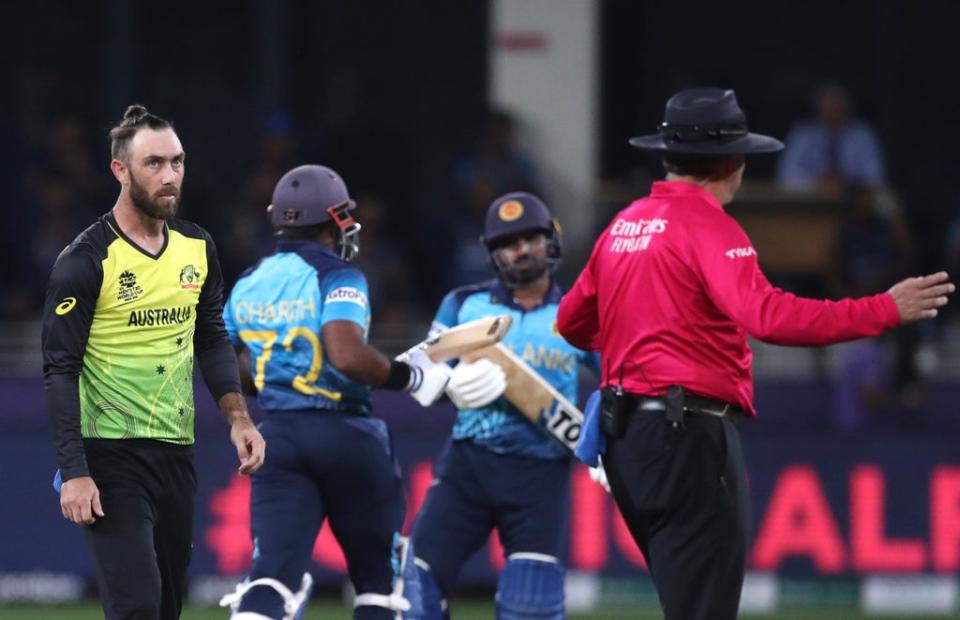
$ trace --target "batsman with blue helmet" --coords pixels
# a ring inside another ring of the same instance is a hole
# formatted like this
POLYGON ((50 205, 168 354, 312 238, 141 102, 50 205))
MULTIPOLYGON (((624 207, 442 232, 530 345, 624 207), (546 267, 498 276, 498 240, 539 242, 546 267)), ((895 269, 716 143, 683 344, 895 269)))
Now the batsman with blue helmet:
POLYGON ((308 569, 316 536, 326 518, 346 557, 350 578, 356 591, 354 619, 395 619, 419 599, 419 590, 412 562, 406 562, 410 545, 399 537, 406 509, 399 472, 386 423, 371 415, 371 388, 406 390, 425 407, 441 396, 452 372, 446 365, 433 363, 420 351, 403 361, 390 360, 366 342, 371 317, 366 279, 349 261, 358 254, 360 225, 351 214, 355 204, 338 174, 325 166, 304 165, 287 172, 277 184, 270 213, 280 238, 275 251, 240 277, 223 311, 227 331, 247 368, 245 388, 257 394, 260 408, 267 414, 259 429, 271 442, 271 464, 252 479, 251 526, 254 545, 253 567, 247 580, 221 602, 232 607, 232 620, 292 619, 301 617, 312 585, 308 569))
MULTIPOLYGON (((569 451, 523 415, 502 396, 507 384, 504 371, 490 360, 482 358, 472 363, 461 362, 455 367, 445 393, 459 410, 451 438, 436 464, 433 483, 413 526, 415 562, 421 581, 423 607, 413 607, 404 617, 437 620, 450 617, 447 600, 463 564, 485 543, 494 528, 504 546, 506 563, 499 578, 495 612, 500 620, 528 618, 560 619, 564 617, 564 558, 569 526, 569 451)), ((488 209, 482 239, 498 278, 453 290, 443 299, 431 329, 431 335, 484 316, 511 314, 514 323, 502 342, 574 403, 579 369, 584 363, 599 371, 598 358, 570 346, 556 331, 556 309, 562 294, 552 275, 561 257, 560 227, 543 202, 531 193, 513 192, 496 199, 488 209)))

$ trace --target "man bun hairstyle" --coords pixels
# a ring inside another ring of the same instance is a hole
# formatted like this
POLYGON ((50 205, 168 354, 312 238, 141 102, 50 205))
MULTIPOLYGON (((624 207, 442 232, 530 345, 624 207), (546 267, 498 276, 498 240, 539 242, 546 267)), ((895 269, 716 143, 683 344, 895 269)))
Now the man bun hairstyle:
POLYGON ((143 104, 133 104, 128 106, 121 121, 110 130, 109 135, 111 142, 111 158, 126 162, 129 155, 128 151, 129 143, 139 130, 146 128, 153 130, 173 129, 172 123, 148 111, 143 104))

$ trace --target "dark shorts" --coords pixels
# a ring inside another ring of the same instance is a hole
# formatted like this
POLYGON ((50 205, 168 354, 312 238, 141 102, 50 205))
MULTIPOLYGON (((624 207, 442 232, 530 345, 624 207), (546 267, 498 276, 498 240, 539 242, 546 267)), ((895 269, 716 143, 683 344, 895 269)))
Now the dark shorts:
POLYGON ((99 592, 107 620, 171 620, 179 618, 186 589, 186 573, 191 553, 194 497, 196 484, 192 447, 150 440, 84 440, 84 446, 89 470, 100 492, 104 516, 84 529, 95 560, 99 592))
MULTIPOLYGON (((298 591, 303 573, 309 570, 315 540, 325 517, 345 554, 351 580, 357 593, 391 593, 394 574, 391 560, 395 537, 399 535, 405 515, 405 504, 399 468, 393 456, 390 439, 385 423, 381 419, 331 412, 274 412, 258 426, 267 444, 267 455, 263 467, 252 476, 251 525, 255 548, 251 579, 270 577, 279 580, 294 592, 298 591)), ((281 617, 282 601, 272 588, 255 587, 244 596, 239 610, 256 612, 272 617, 281 617)))
POLYGON ((570 460, 549 460, 493 453, 468 441, 450 441, 438 460, 432 485, 413 526, 414 551, 417 557, 429 564, 431 573, 445 593, 450 591, 462 566, 487 540, 492 529, 496 528, 506 556, 520 552, 539 553, 556 557, 562 562, 566 553, 569 527, 570 490, 569 486, 570 460))

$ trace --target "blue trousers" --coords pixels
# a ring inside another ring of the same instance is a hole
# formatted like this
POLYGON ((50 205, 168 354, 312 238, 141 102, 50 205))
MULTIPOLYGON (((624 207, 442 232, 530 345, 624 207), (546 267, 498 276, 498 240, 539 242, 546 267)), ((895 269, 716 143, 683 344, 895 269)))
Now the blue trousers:
MULTIPOLYGON (((350 579, 358 593, 390 594, 395 574, 394 543, 403 525, 405 505, 399 467, 393 456, 390 438, 385 424, 381 419, 330 412, 309 411, 305 412, 276 412, 269 414, 259 427, 268 447, 268 454, 263 467, 252 475, 251 524, 255 547, 250 580, 266 577, 278 579, 294 592, 299 589, 301 577, 310 565, 313 546, 324 519, 329 519, 329 524, 346 557, 350 579)), ((282 616, 282 601, 272 588, 255 587, 244 596, 240 609, 275 617, 282 616)))
POLYGON ((445 596, 450 592, 464 563, 486 542, 492 529, 496 529, 507 556, 519 552, 538 553, 557 557, 562 563, 567 551, 570 497, 569 480, 569 460, 549 460, 494 453, 469 441, 450 441, 439 458, 434 475, 435 480, 415 521, 412 534, 416 556, 430 565, 430 571, 445 596))

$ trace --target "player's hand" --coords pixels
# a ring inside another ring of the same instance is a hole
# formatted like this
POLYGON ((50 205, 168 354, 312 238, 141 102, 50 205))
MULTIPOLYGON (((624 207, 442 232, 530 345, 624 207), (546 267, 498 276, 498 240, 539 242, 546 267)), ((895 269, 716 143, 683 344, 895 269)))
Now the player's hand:
POLYGON ((94 523, 97 517, 103 517, 104 513, 101 505, 99 490, 91 477, 85 476, 71 479, 63 483, 60 492, 60 500, 63 517, 75 523, 88 525, 94 523))
POLYGON ((589 467, 589 474, 592 480, 601 485, 609 494, 611 491, 608 479, 603 466, 602 460, 599 460, 597 467, 589 467))
POLYGON ((248 475, 254 472, 262 466, 265 456, 265 441, 249 417, 235 419, 231 426, 230 437, 237 451, 240 464, 239 471, 240 475, 248 475))
POLYGON ((888 293, 892 296, 897 306, 902 324, 933 318, 937 316, 939 307, 945 306, 948 302, 947 295, 955 291, 955 286, 948 281, 948 274, 944 272, 938 272, 927 276, 908 278, 899 282, 889 289, 888 293))
POLYGON ((439 399, 448 383, 452 372, 448 365, 434 363, 424 351, 417 350, 410 353, 404 361, 411 367, 411 379, 407 389, 411 396, 424 407, 432 405, 439 399))
POLYGON ((505 390, 507 385, 505 373, 500 366, 486 358, 481 358, 474 362, 460 362, 453 370, 450 381, 446 388, 446 394, 458 409, 471 409, 486 406, 501 396, 505 390))

